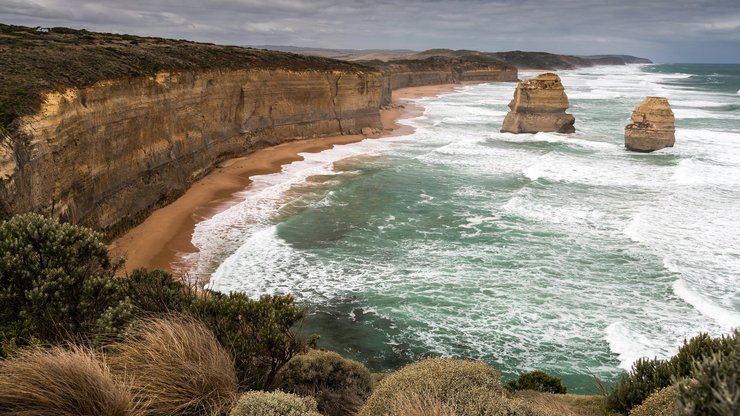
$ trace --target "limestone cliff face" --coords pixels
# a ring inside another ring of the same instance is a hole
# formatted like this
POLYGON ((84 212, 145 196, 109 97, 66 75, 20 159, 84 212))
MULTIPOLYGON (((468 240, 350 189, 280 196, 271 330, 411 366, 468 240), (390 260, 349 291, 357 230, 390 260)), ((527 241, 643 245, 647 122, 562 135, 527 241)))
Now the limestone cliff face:
POLYGON ((667 99, 662 97, 648 97, 640 102, 634 110, 631 117, 633 122, 625 127, 625 147, 630 150, 642 152, 650 152, 667 147, 673 147, 675 143, 675 120, 674 115, 667 99))
POLYGON ((0 197, 11 212, 43 211, 112 234, 128 227, 158 207, 180 195, 191 183, 204 175, 221 160, 292 139, 322 135, 359 133, 364 127, 381 128, 379 113, 382 75, 376 72, 344 71, 303 71, 246 69, 197 72, 161 73, 156 76, 100 82, 90 87, 48 94, 40 111, 22 119, 17 133, 0 141, 0 197))
POLYGON ((512 100, 509 105, 511 111, 505 116, 501 132, 522 133, 550 132, 571 133, 575 132, 574 124, 575 120, 573 116, 564 112, 570 105, 559 77, 555 74, 545 73, 531 79, 521 81, 517 86, 512 100))
POLYGON ((425 59, 392 61, 388 62, 376 61, 357 61, 383 72, 384 76, 382 98, 382 105, 391 105, 391 92, 398 89, 410 87, 459 83, 467 81, 488 82, 508 82, 518 81, 518 72, 515 66, 499 62, 484 62, 460 58, 435 56, 425 59))

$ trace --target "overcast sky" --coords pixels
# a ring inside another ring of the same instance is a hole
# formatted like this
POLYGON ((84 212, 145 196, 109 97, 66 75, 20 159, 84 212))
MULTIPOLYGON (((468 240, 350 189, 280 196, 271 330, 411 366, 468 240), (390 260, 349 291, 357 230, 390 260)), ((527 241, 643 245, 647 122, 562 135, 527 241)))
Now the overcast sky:
POLYGON ((0 0, 0 22, 33 26, 64 26, 99 31, 168 37, 237 45, 288 45, 330 48, 423 50, 431 48, 475 49, 484 51, 525 50, 572 54, 628 54, 647 57, 659 62, 740 62, 740 0, 463 0, 128 0, 0 0))

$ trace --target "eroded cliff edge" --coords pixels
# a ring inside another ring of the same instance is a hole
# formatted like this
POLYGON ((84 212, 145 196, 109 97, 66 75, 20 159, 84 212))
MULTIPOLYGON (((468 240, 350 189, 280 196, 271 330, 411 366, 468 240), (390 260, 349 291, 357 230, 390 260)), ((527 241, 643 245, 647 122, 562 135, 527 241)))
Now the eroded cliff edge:
MULTIPOLYGON (((34 68, 29 56, 18 65, 5 66, 2 74, 5 80, 15 77, 26 83, 25 91, 39 94, 34 100, 26 100, 25 106, 7 104, 9 94, 5 94, 2 107, 5 118, 0 133, 0 208, 7 214, 33 211, 46 213, 114 235, 138 222, 156 208, 170 202, 224 159, 249 153, 259 148, 295 139, 323 135, 359 133, 363 127, 381 128, 379 110, 381 98, 382 74, 362 66, 294 55, 258 51, 198 44, 176 45, 150 41, 151 50, 119 44, 119 38, 101 40, 99 35, 90 45, 73 44, 83 36, 77 33, 65 44, 71 57, 55 56, 58 65, 93 55, 102 74, 111 73, 109 66, 121 64, 122 76, 96 81, 93 75, 84 81, 66 82, 43 70, 38 74, 22 74, 34 68), (123 64, 143 50, 153 55, 143 57, 170 67, 145 76, 135 73, 128 75, 123 64), (197 68, 189 69, 178 63, 179 53, 187 60, 187 49, 205 56, 183 61, 197 68), (126 58, 107 63, 103 60, 110 49, 126 58), (224 62, 223 69, 205 64, 209 57, 224 62), (197 67, 199 58, 205 63, 197 67)), ((36 47, 38 53, 48 53, 49 46, 43 38, 36 47)), ((5 49, 3 55, 19 59, 18 53, 5 49)), ((27 44, 22 53, 30 54, 27 44)))
POLYGON ((363 127, 381 128, 379 116, 381 74, 354 72, 295 72, 284 70, 217 70, 204 72, 160 73, 153 77, 101 82, 91 87, 48 93, 39 113, 21 118, 17 136, 12 138, 14 169, 3 174, 3 196, 12 202, 12 211, 47 211, 76 223, 113 233, 178 195, 221 160, 292 139, 321 135, 358 133, 363 127))

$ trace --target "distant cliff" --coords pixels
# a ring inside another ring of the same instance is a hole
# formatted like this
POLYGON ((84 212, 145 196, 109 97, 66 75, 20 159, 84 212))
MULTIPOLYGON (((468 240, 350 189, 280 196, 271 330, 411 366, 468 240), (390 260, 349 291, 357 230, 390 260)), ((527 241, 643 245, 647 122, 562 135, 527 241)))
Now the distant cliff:
POLYGON ((432 57, 443 57, 471 59, 483 59, 495 62, 511 64, 520 69, 569 69, 602 65, 649 64, 653 62, 648 59, 627 55, 598 55, 582 56, 555 54, 544 52, 510 51, 504 52, 483 52, 471 50, 432 49, 420 52, 404 50, 363 50, 303 48, 288 46, 269 46, 268 49, 286 51, 312 56, 320 56, 351 61, 368 61, 377 60, 381 61, 420 60, 432 57))
POLYGON ((391 91, 401 88, 441 84, 458 83, 468 81, 491 82, 518 81, 518 72, 516 67, 505 63, 493 61, 475 56, 448 57, 444 56, 432 56, 424 59, 396 60, 387 62, 378 60, 368 61, 354 61, 380 71, 384 74, 384 85, 382 97, 383 106, 391 103, 391 91))
POLYGON ((383 75, 378 71, 346 62, 275 52, 151 38, 101 34, 59 28, 42 34, 29 28, 0 26, 0 157, 0 210, 6 215, 30 211, 43 212, 114 235, 139 221, 154 209, 178 197, 194 181, 206 174, 221 160, 291 139, 321 135, 358 133, 363 127, 381 128, 379 113, 383 75))

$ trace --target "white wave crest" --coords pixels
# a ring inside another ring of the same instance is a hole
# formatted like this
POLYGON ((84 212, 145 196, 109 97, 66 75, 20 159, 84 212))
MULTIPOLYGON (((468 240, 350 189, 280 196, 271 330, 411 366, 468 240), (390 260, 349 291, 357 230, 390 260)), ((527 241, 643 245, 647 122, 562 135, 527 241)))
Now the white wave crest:
POLYGON ((691 305, 702 314, 711 318, 727 330, 731 330, 735 328, 740 328, 740 313, 723 308, 692 289, 683 279, 679 279, 673 285, 673 290, 676 295, 691 305))

